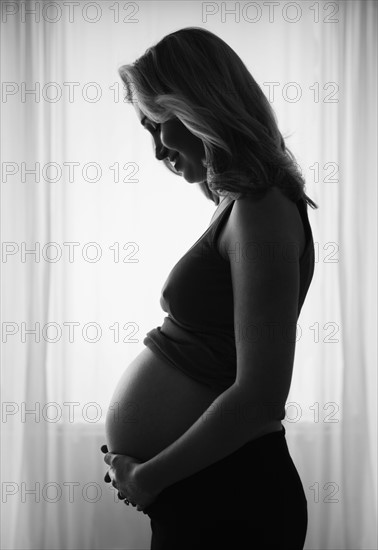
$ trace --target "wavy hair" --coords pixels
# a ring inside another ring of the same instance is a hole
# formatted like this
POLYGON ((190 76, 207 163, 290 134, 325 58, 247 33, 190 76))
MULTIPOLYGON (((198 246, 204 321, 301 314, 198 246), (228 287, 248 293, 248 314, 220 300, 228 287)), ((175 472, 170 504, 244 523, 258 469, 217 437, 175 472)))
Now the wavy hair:
MULTIPOLYGON (((267 98, 240 58, 230 46, 212 32, 199 27, 187 27, 166 35, 156 44, 150 47, 134 63, 121 66, 119 72, 126 89, 126 101, 133 103, 135 94, 142 109, 151 120, 158 124, 176 116, 191 133, 202 140, 206 156, 207 180, 200 183, 200 188, 207 198, 218 204, 220 195, 227 195, 235 199, 250 195, 261 198, 271 186, 280 187, 286 196, 295 202, 302 198, 313 208, 319 208, 304 192, 305 183, 295 157, 288 149, 278 128, 275 114, 267 98)), ((163 163, 172 171, 178 174, 166 158, 163 163)))

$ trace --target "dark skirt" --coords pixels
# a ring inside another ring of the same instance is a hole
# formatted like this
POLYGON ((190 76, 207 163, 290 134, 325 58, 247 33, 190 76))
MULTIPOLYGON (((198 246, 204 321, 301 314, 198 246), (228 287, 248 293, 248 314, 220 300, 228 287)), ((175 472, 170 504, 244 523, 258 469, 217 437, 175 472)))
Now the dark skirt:
POLYGON ((198 547, 210 550, 257 549, 302 550, 305 542, 308 521, 307 502, 301 480, 289 452, 285 436, 285 427, 281 431, 267 434, 247 443, 235 452, 210 466, 164 489, 157 498, 145 511, 150 518, 152 531, 151 550, 193 550, 198 547))

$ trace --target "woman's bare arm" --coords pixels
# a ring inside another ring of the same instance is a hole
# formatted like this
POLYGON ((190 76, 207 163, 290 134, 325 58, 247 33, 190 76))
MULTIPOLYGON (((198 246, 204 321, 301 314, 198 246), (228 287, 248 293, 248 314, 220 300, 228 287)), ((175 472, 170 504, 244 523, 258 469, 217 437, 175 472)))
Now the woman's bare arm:
POLYGON ((142 485, 158 491, 201 470, 235 451, 249 441, 257 438, 270 423, 279 419, 277 414, 284 407, 290 387, 295 350, 297 314, 300 278, 299 269, 300 240, 294 202, 292 208, 274 193, 269 192, 264 199, 257 202, 248 199, 236 200, 229 219, 226 240, 231 269, 234 301, 234 318, 237 359, 237 371, 235 383, 218 397, 195 423, 179 438, 158 454, 138 467, 137 477, 142 485))

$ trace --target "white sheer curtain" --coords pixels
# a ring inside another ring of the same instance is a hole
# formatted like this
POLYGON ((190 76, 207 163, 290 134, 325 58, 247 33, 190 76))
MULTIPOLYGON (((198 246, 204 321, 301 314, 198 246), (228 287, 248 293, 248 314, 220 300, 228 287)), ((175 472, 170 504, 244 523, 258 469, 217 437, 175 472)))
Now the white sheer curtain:
POLYGON ((148 549, 150 532, 148 517, 124 506, 103 481, 106 469, 101 451, 106 408, 119 375, 143 347, 143 335, 164 318, 159 303, 160 290, 170 268, 207 227, 214 208, 194 187, 169 173, 153 156, 152 143, 139 125, 131 106, 125 105, 117 67, 140 56, 146 48, 170 32, 186 26, 202 26, 216 33, 236 50, 272 102, 281 129, 306 176, 308 194, 320 207, 309 212, 317 254, 314 278, 300 316, 293 380, 284 421, 290 450, 303 482, 310 516, 305 549, 377 549, 376 526, 377 505, 376 306, 377 3, 373 1, 250 3, 150 2, 2 2, 1 42, 2 114, 2 490, 2 549, 148 549))

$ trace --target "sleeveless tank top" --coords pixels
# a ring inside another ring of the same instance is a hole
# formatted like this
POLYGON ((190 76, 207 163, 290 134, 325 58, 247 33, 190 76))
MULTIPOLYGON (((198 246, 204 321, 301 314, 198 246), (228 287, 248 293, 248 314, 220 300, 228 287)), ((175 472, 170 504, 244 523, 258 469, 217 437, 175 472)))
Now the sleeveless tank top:
MULTIPOLYGON (((168 314, 161 325, 147 332, 143 343, 166 360, 170 364, 196 380, 217 390, 224 391, 234 383, 236 375, 236 353, 234 325, 233 293, 230 262, 221 255, 216 245, 219 233, 230 213, 235 200, 231 200, 224 208, 199 239, 190 248, 173 267, 161 291, 160 304, 163 310, 168 314)), ((312 279, 314 270, 314 245, 312 233, 307 214, 307 203, 301 198, 297 204, 304 226, 307 243, 300 259, 300 288, 298 302, 298 318, 312 279)), ((281 419, 285 418, 285 410, 281 410, 281 419)))

